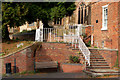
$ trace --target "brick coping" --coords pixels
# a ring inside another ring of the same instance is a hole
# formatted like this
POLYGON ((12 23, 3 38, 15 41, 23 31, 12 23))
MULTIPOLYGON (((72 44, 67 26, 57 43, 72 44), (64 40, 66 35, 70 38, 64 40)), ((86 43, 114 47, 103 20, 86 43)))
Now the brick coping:
POLYGON ((88 47, 89 50, 103 50, 114 51, 118 51, 118 49, 109 49, 97 48, 92 48, 88 47))
POLYGON ((34 43, 30 45, 23 48, 12 53, 7 54, 9 55, 1 56, 0 59, 1 59, 5 58, 17 53, 18 52, 19 52, 27 48, 32 46, 32 45, 36 43, 37 42, 32 42, 34 43))

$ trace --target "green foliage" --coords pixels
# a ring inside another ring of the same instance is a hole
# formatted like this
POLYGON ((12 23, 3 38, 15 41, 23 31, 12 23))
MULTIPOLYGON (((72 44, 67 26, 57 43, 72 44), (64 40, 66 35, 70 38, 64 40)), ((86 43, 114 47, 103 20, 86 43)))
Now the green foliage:
POLYGON ((79 63, 80 61, 78 56, 70 56, 69 58, 70 62, 75 63, 79 63))
POLYGON ((11 27, 19 26, 24 24, 26 20, 27 21, 30 23, 31 23, 37 20, 38 19, 43 21, 44 27, 49 27, 48 24, 49 21, 51 20, 62 18, 65 16, 70 16, 73 12, 75 10, 75 6, 74 2, 34 2, 28 3, 22 2, 16 3, 18 2, 4 2, 2 5, 2 24, 3 22, 2 27, 2 38, 8 39, 9 37, 9 33, 7 29, 7 25, 9 25, 11 27))
POLYGON ((95 45, 94 48, 97 48, 95 45))
POLYGON ((5 2, 7 3, 2 3, 2 39, 9 40, 9 33, 7 27, 8 24, 10 27, 19 26, 25 23, 26 20, 25 20, 24 16, 27 14, 28 10, 26 3, 19 3, 5 2))
POLYGON ((2 26, 2 39, 5 40, 10 40, 9 35, 8 29, 7 26, 2 26))
POLYGON ((27 32, 27 30, 23 30, 21 33, 27 32))
POLYGON ((16 40, 17 41, 20 39, 17 37, 16 40))
POLYGON ((0 56, 4 56, 5 54, 6 53, 1 53, 0 56))
POLYGON ((7 44, 10 44, 10 41, 8 41, 7 44))
POLYGON ((91 47, 91 41, 89 41, 86 45, 87 47, 91 47))
POLYGON ((36 21, 36 19, 42 20, 44 24, 45 23, 46 23, 51 20, 62 18, 66 15, 67 16, 72 14, 75 9, 75 5, 74 2, 41 2, 43 3, 39 2, 41 3, 29 3, 28 6, 29 8, 28 13, 26 17, 27 21, 30 22, 36 21))
POLYGON ((80 55, 81 53, 82 52, 77 53, 80 55))
POLYGON ((27 15, 28 9, 27 5, 25 4, 27 3, 21 3, 23 2, 19 3, 17 3, 13 2, 15 3, 9 2, 5 2, 7 3, 2 3, 2 18, 3 26, 8 25, 11 27, 18 26, 19 26, 25 23, 26 20, 25 20, 24 16, 27 15))

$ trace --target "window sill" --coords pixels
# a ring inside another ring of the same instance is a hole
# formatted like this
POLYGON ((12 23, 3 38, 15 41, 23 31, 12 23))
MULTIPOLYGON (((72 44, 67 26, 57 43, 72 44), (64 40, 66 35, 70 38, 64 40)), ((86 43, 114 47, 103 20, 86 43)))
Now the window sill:
POLYGON ((105 28, 100 29, 104 31, 108 29, 105 28))

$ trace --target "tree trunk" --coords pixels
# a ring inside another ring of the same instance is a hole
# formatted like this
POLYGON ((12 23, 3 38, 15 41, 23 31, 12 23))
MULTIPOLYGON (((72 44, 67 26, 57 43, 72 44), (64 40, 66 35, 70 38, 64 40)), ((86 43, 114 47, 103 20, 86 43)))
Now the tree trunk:
POLYGON ((7 25, 6 26, 2 26, 2 41, 9 41, 10 40, 9 35, 9 33, 7 25))

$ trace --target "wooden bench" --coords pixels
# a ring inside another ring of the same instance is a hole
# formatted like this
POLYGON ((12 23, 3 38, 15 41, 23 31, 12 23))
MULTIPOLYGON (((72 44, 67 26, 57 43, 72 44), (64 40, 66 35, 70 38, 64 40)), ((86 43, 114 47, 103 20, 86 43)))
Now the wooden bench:
POLYGON ((58 68, 58 62, 56 61, 51 61, 49 62, 35 62, 35 69, 48 68, 58 68))

